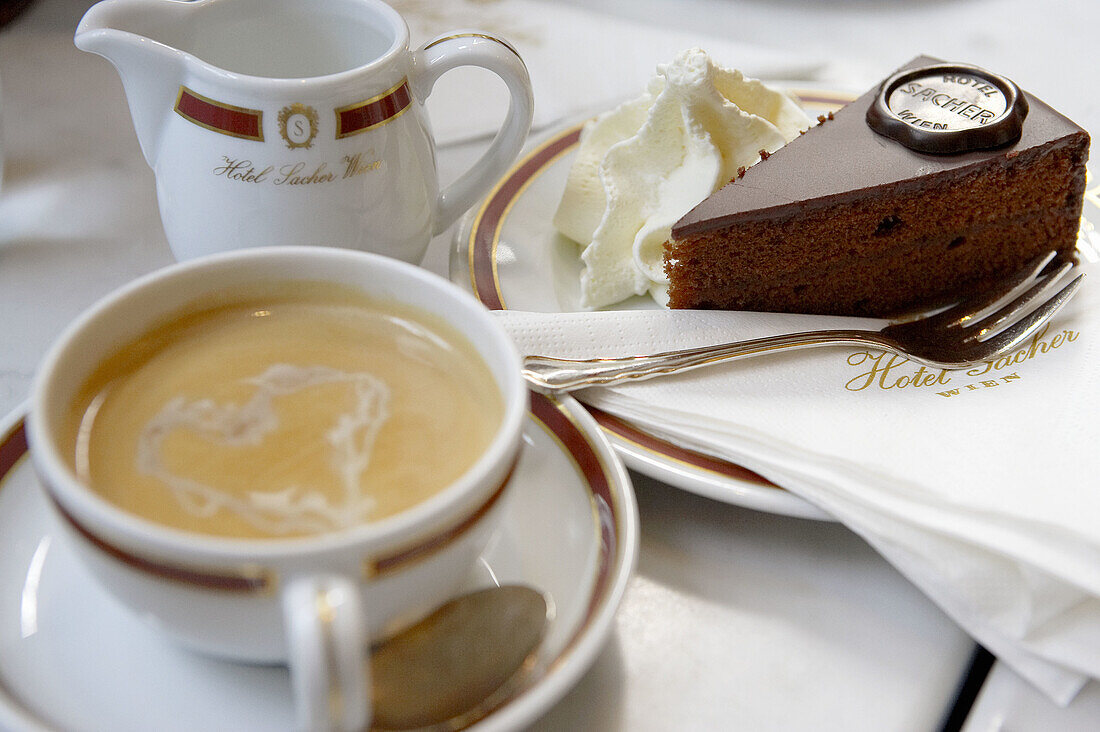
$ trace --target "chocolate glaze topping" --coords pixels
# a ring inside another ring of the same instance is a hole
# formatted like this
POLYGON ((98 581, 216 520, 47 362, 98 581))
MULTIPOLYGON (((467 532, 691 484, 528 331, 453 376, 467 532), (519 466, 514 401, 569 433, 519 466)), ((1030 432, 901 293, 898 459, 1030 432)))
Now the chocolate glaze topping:
MULTIPOLYGON (((1068 144, 1087 132, 1027 92, 1020 92, 1028 110, 1017 138, 992 149, 976 149, 948 154, 932 154, 915 151, 895 140, 875 132, 867 123, 867 112, 879 97, 881 86, 877 86, 762 161, 695 207, 672 228, 673 239, 724 227, 738 221, 797 215, 865 195, 874 187, 884 194, 913 190, 926 184, 931 176, 969 175, 978 167, 1008 160, 1028 150, 1053 143, 1068 144)), ((944 63, 936 58, 919 56, 898 70, 898 74, 917 68, 944 63)))

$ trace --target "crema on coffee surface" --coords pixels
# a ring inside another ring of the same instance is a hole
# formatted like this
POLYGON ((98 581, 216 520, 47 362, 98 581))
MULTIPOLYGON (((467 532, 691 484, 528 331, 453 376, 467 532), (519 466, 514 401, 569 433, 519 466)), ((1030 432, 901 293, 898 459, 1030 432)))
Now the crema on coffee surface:
POLYGON ((300 536, 344 529, 394 515, 432 496, 463 474, 486 449, 502 420, 503 402, 489 369, 463 337, 438 319, 411 309, 373 301, 354 291, 304 283, 284 283, 267 291, 229 302, 198 304, 120 349, 98 367, 81 390, 70 414, 71 454, 75 471, 92 489, 122 509, 162 525, 217 536, 248 538, 300 536))

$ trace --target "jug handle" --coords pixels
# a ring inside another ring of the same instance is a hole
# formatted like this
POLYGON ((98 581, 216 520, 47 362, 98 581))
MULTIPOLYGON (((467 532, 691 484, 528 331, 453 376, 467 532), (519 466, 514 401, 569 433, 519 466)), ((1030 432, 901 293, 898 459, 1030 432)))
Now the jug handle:
POLYGON ((484 68, 497 74, 505 83, 510 95, 509 108, 503 124, 490 146, 482 156, 468 171, 439 193, 433 217, 433 236, 442 233, 463 213, 488 192, 489 188, 502 176, 518 155, 526 140, 533 117, 533 96, 527 68, 516 50, 509 44, 488 34, 477 32, 463 32, 439 38, 428 43, 414 54, 413 92, 418 100, 426 99, 435 83, 442 74, 459 66, 470 65, 484 68))

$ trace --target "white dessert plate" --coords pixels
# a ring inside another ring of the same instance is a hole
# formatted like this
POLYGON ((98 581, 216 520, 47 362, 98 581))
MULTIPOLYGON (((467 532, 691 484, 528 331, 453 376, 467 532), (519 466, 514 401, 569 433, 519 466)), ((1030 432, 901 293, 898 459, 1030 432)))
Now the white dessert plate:
MULTIPOLYGON (((579 121, 556 130, 540 141, 504 176, 484 202, 465 217, 457 231, 450 261, 450 279, 467 287, 490 309, 512 309, 542 312, 571 312, 580 310, 580 250, 578 245, 555 231, 551 221, 563 190, 583 122, 579 121)), ((816 507, 741 466, 686 449, 649 434, 609 414, 591 408, 592 413, 630 468, 679 488, 729 503, 783 515, 829 520, 829 516, 816 507)), ((811 117, 833 111, 855 98, 848 92, 791 89, 811 117)), ((650 297, 636 297, 612 307, 619 309, 651 309, 659 307, 650 297)))
MULTIPOLYGON (((489 196, 463 219, 456 233, 450 259, 450 279, 469 288, 490 309, 511 309, 541 312, 572 312, 580 310, 580 247, 553 229, 552 218, 561 196, 584 120, 565 125, 542 138, 498 183, 489 196)), ((693 451, 648 433, 612 415, 589 408, 629 468, 679 488, 731 504, 783 515, 832 521, 824 511, 741 466, 693 451)), ((1100 247, 1100 235, 1089 222, 1100 221, 1100 186, 1091 185, 1086 193, 1079 248, 1083 257, 1093 262, 1100 247)), ((832 112, 856 97, 851 92, 790 88, 810 116, 832 112)), ((616 305, 614 309, 654 309, 659 307, 650 297, 636 297, 616 305)))
MULTIPOLYGON (((293 728, 289 680, 285 667, 239 665, 201 656, 176 647, 100 589, 71 552, 40 489, 28 459, 21 411, 0 424, 0 536, 4 536, 4 551, 0 553, 0 730, 277 730, 293 728)), ((594 420, 575 400, 534 396, 524 432, 526 445, 503 525, 467 581, 470 589, 492 584, 525 583, 545 592, 552 617, 534 672, 509 699, 473 726, 479 730, 512 730, 531 724, 567 692, 595 659, 606 641, 637 555, 638 512, 628 474, 594 420)))

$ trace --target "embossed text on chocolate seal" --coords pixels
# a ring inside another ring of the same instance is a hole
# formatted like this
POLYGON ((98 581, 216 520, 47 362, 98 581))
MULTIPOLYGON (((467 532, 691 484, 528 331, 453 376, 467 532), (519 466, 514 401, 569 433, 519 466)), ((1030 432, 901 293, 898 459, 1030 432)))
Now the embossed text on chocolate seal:
POLYGON ((873 130, 918 152, 940 154, 949 154, 996 147, 1010 143, 1019 138, 1028 109, 1026 98, 1011 80, 971 65, 947 63, 925 66, 900 72, 883 82, 878 97, 867 111, 866 122, 873 130))

